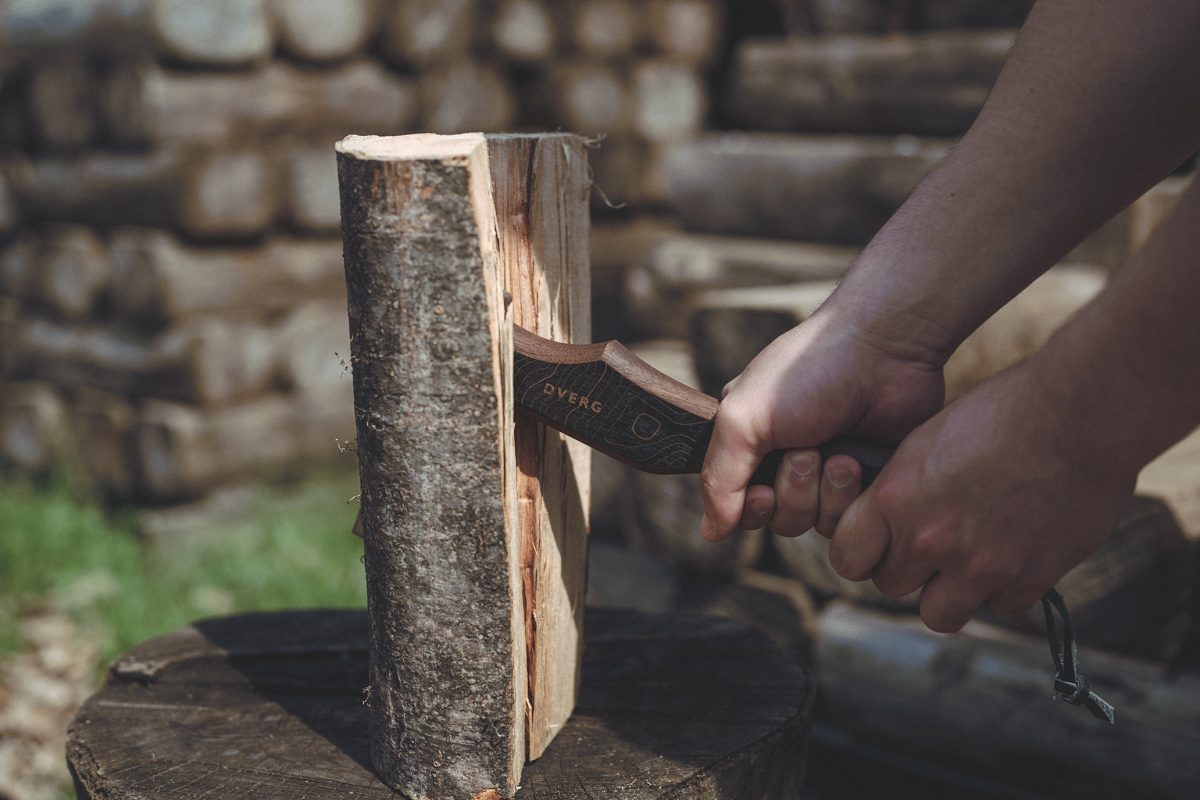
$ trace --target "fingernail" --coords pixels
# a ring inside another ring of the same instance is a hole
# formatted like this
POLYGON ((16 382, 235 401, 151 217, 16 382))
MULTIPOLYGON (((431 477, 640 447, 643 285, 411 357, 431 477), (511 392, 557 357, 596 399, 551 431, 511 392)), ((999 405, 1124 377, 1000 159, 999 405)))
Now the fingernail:
POLYGON ((768 500, 764 498, 751 499, 748 504, 752 512, 757 515, 764 516, 770 513, 772 509, 772 503, 768 500))
POLYGON ((853 478, 853 470, 849 467, 844 465, 841 465, 831 468, 829 476, 830 483, 836 488, 840 489, 845 488, 850 484, 853 478))
POLYGON ((798 476, 802 478, 808 477, 813 471, 815 467, 815 460, 810 454, 802 454, 793 457, 790 461, 791 470, 798 476))

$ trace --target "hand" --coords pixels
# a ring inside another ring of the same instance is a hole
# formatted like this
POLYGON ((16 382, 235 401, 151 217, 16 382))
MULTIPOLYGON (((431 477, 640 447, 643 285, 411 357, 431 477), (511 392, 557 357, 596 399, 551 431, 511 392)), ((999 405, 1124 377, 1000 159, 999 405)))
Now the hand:
POLYGON ((1137 469, 1088 457, 1088 443, 1071 431, 1071 420, 1046 399, 1048 379, 1040 377, 1031 361, 1002 373, 971 391, 908 435, 874 485, 843 514, 830 547, 830 563, 841 576, 854 580, 872 579, 883 594, 897 598, 923 587, 919 607, 924 624, 936 632, 958 631, 983 604, 1000 614, 1015 613, 1031 605, 1069 569, 1092 552, 1113 528, 1133 491, 1137 469))
POLYGON ((736 528, 756 529, 768 524, 779 535, 798 536, 813 527, 830 537, 841 514, 858 495, 861 469, 849 456, 835 456, 824 466, 815 447, 839 435, 856 434, 886 442, 896 442, 942 407, 944 391, 940 355, 919 356, 913 347, 903 353, 897 342, 871 335, 838 317, 828 304, 809 319, 768 346, 725 389, 701 478, 705 511, 701 533, 712 542, 723 539, 736 528), (791 448, 780 465, 774 486, 746 487, 750 476, 768 451, 791 448))

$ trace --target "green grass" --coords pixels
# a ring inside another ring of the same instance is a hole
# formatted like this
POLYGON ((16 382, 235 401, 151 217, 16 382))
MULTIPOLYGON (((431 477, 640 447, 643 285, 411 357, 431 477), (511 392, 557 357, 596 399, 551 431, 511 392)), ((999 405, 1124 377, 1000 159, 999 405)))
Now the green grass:
POLYGON ((357 505, 346 501, 357 491, 352 476, 326 475, 267 495, 233 523, 189 537, 188 545, 157 554, 135 534, 130 511, 107 514, 97 505, 78 498, 61 481, 37 485, 13 479, 0 480, 0 657, 21 647, 18 614, 44 608, 60 609, 101 636, 104 663, 136 642, 183 625, 199 617, 253 610, 366 605, 360 541, 349 532, 357 505))

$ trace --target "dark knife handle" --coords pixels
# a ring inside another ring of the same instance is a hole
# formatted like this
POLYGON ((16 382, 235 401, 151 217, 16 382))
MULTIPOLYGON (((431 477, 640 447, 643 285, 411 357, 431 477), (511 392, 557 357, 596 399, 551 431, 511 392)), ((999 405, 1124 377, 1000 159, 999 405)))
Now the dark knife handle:
MULTIPOLYGON (((865 490, 875 480, 894 452, 894 448, 860 439, 846 437, 832 440, 818 448, 823 462, 835 455, 846 455, 855 459, 860 465, 862 472, 861 489, 865 490)), ((766 456, 755 471, 750 480, 750 485, 762 485, 773 486, 781 460, 785 451, 777 449, 766 456)))

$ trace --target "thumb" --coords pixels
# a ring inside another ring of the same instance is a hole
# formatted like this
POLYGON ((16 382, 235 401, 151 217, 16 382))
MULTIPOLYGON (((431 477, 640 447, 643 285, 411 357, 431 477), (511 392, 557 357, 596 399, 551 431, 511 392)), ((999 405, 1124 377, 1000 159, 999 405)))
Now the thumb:
POLYGON ((891 532, 888 522, 875 503, 875 486, 850 505, 837 524, 829 550, 830 564, 839 575, 850 580, 858 581, 868 579, 887 553, 891 543, 891 532))
POLYGON ((715 419, 715 426, 701 473, 701 485, 704 509, 701 532, 706 540, 721 541, 735 530, 742 516, 749 479, 760 462, 765 449, 738 419, 726 411, 719 410, 715 419))

